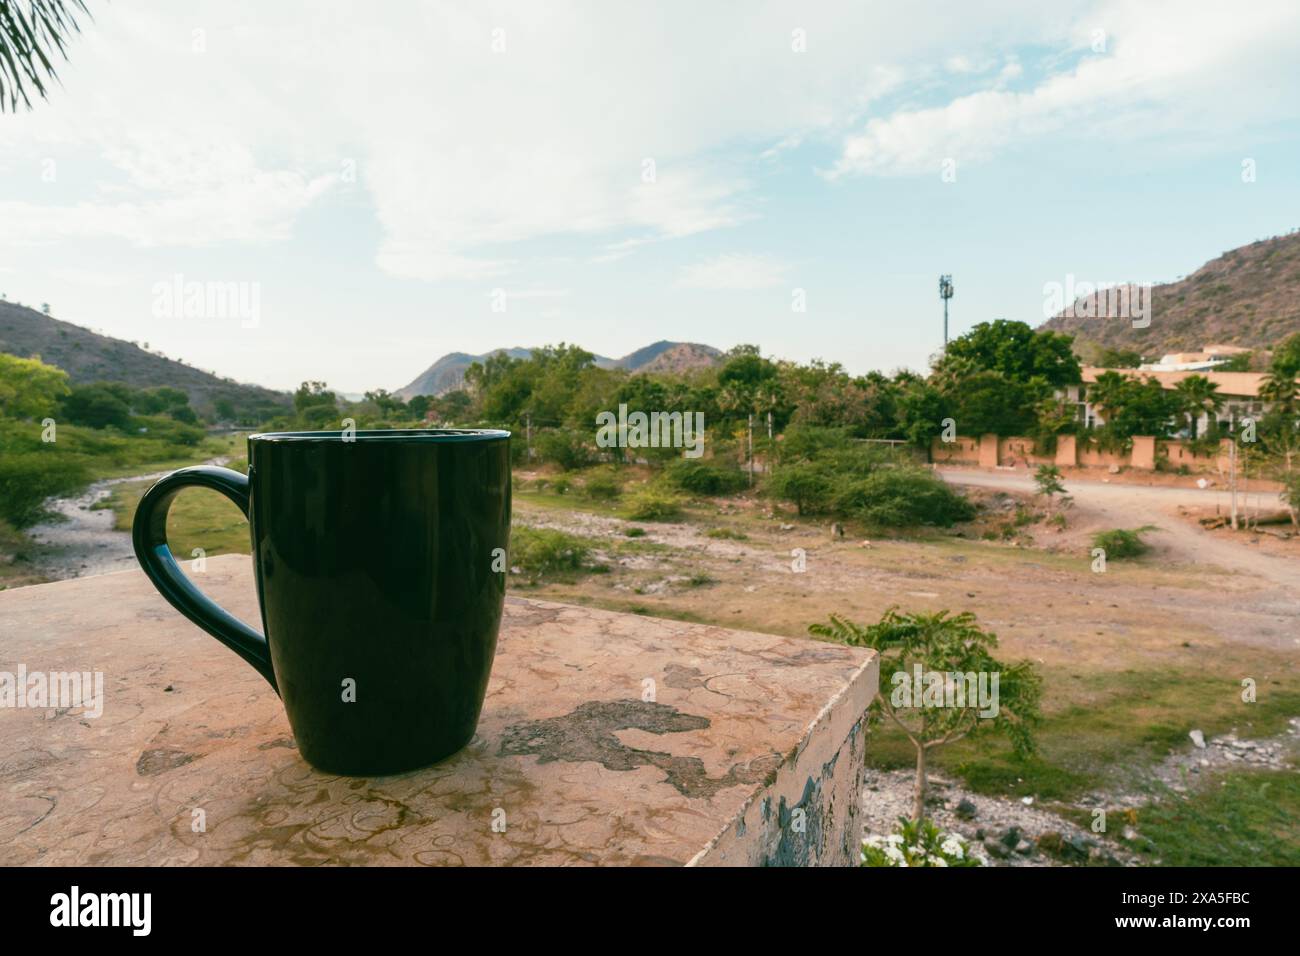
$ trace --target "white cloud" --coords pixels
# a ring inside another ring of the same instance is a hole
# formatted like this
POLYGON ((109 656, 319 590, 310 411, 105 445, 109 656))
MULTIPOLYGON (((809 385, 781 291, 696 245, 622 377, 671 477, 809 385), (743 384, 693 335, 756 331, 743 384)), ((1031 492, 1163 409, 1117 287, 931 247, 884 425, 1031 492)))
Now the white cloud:
MULTIPOLYGON (((1028 92, 1008 92, 998 88, 1023 72, 1015 59, 1005 64, 994 87, 958 97, 941 107, 903 110, 870 119, 860 131, 845 138, 839 159, 828 174, 831 178, 851 174, 895 175, 936 172, 946 156, 968 161, 984 160, 1035 138, 1051 135, 1084 137, 1095 146, 1111 138, 1113 145, 1156 139, 1172 131, 1215 130, 1297 116, 1295 100, 1278 93, 1294 85, 1294 63, 1300 48, 1300 7, 1289 0, 1265 0, 1236 15, 1225 16, 1222 5, 1208 0, 1147 0, 1109 3, 1074 22, 1068 45, 1083 57, 1075 68, 1049 76, 1028 92), (1105 34, 1105 52, 1091 53, 1096 30, 1105 34)), ((968 66, 966 59, 957 58, 950 70, 968 66)))
MULTIPOLYGON (((160 5, 108 5, 72 44, 60 87, 31 113, 7 118, 0 168, 22 167, 46 155, 60 155, 60 189, 4 179, 0 207, 15 241, 112 236, 140 246, 272 241, 289 236, 304 211, 321 202, 364 199, 380 228, 374 260, 387 273, 427 280, 480 279, 508 273, 529 258, 527 243, 572 236, 591 244, 585 256, 617 257, 639 246, 734 226, 758 215, 762 200, 755 186, 763 151, 831 131, 901 82, 900 60, 931 55, 958 37, 980 43, 991 34, 989 10, 947 12, 948 39, 937 38, 930 24, 941 4, 918 0, 915 19, 845 0, 794 7, 778 2, 755 4, 744 11, 682 2, 646 7, 556 2, 463 6, 430 0, 399 12, 334 0, 294 4, 195 0, 160 5), (336 187, 340 163, 353 160, 358 178, 351 192, 336 187), (806 30, 808 53, 791 50, 793 28, 806 30), (642 181, 645 159, 655 161, 654 183, 642 181), (194 50, 194 30, 203 30, 204 50, 194 50), (94 166, 101 173, 63 189, 94 166)), ((990 0, 1033 21, 1031 0, 990 0)))
POLYGON ((789 266, 768 256, 749 254, 724 254, 686 267, 676 283, 678 287, 718 290, 754 290, 775 287, 784 283, 789 266))

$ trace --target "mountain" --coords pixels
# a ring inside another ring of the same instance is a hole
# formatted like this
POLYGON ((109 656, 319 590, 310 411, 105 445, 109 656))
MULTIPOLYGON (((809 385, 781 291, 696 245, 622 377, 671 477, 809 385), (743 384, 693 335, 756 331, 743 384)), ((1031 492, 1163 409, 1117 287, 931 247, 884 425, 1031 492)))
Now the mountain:
POLYGON ((58 366, 67 372, 72 383, 83 384, 99 381, 120 381, 137 388, 169 386, 186 391, 194 408, 200 415, 209 416, 217 399, 228 399, 240 415, 255 418, 288 410, 292 400, 288 394, 253 385, 241 384, 144 350, 129 342, 96 333, 77 325, 50 317, 28 307, 0 300, 0 351, 24 357, 38 356, 46 363, 58 366))
POLYGON ((1133 328, 1131 321, 1118 318, 1104 319, 1057 315, 1040 327, 1076 335, 1076 351, 1086 357, 1100 346, 1137 350, 1150 359, 1172 352, 1200 350, 1205 344, 1213 343, 1267 350, 1287 335, 1300 331, 1300 234, 1294 233, 1258 241, 1224 253, 1184 278, 1153 287, 1151 318, 1147 328, 1133 328))
MULTIPOLYGON (((613 359, 597 355, 594 362, 598 367, 626 369, 630 371, 677 372, 692 368, 706 367, 716 364, 721 352, 707 345, 672 342, 663 340, 641 348, 619 359, 613 359)), ((437 395, 462 387, 465 372, 473 362, 485 360, 491 355, 503 352, 513 358, 525 359, 531 355, 531 348, 513 348, 475 355, 457 352, 442 356, 406 386, 394 393, 406 401, 417 395, 437 395)))

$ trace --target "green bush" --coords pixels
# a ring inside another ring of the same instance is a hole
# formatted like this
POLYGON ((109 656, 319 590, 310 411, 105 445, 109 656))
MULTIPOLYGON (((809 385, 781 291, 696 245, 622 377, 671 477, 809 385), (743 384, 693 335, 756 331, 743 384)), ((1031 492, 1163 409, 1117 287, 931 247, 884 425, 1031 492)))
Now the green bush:
POLYGON ((591 547, 582 539, 558 530, 518 526, 512 528, 509 552, 509 560, 512 568, 517 568, 524 574, 534 578, 545 576, 565 575, 589 569, 591 547))
POLYGON ((587 496, 595 500, 608 501, 619 497, 622 493, 622 485, 615 476, 607 472, 600 472, 587 477, 584 484, 584 491, 587 496))
POLYGON ((630 520, 645 521, 662 521, 673 520, 681 515, 681 502, 677 497, 652 490, 643 490, 630 501, 627 516, 630 520))
POLYGON ((683 459, 679 458, 668 464, 663 471, 664 480, 674 488, 693 495, 729 495, 740 491, 748 486, 748 476, 739 469, 720 466, 715 463, 694 459, 683 459))
POLYGON ((803 461, 778 466, 765 482, 764 489, 771 496, 794 504, 799 515, 824 513, 831 508, 836 476, 832 469, 817 463, 803 461))
POLYGON ((1107 560, 1139 557, 1149 551, 1150 545, 1142 539, 1141 535, 1147 531, 1154 530, 1152 525, 1134 529, 1113 529, 1096 533, 1092 539, 1093 547, 1103 549, 1107 560))
POLYGON ((593 463, 594 455, 588 443, 590 436, 586 433, 568 429, 552 429, 538 433, 535 443, 535 451, 542 461, 554 464, 562 470, 569 471, 582 468, 593 463))
POLYGON ((40 521, 44 514, 43 503, 48 497, 76 492, 88 482, 88 469, 84 456, 66 453, 50 443, 45 450, 14 453, 7 451, 0 455, 0 517, 16 528, 25 528, 40 521))
POLYGON ((969 501, 927 470, 908 467, 883 468, 865 478, 849 480, 841 483, 834 496, 834 510, 838 513, 855 517, 869 524, 884 527, 904 527, 924 525, 947 527, 957 522, 969 520, 975 516, 975 508, 969 501))

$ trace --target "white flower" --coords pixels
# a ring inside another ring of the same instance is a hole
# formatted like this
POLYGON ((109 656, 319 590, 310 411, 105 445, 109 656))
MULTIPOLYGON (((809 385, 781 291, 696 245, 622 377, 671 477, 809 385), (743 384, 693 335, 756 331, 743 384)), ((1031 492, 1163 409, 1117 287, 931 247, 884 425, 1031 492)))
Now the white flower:
POLYGON ((960 860, 964 858, 964 851, 961 841, 956 837, 952 835, 947 835, 940 847, 942 853, 946 855, 960 860))
POLYGON ((948 865, 947 861, 941 856, 931 855, 927 857, 927 861, 930 865, 938 867, 947 867, 948 865))
POLYGON ((903 866, 907 865, 905 856, 895 845, 885 847, 884 852, 885 856, 891 861, 898 865, 903 866))
POLYGON ((905 841, 901 834, 890 834, 885 838, 886 842, 896 845, 901 844, 905 841))

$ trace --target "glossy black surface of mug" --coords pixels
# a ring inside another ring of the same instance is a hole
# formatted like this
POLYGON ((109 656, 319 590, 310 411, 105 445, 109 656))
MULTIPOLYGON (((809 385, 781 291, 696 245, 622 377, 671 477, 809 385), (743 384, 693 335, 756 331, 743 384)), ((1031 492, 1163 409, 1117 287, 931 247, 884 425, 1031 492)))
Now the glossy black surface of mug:
POLYGON ((339 432, 272 433, 249 436, 249 476, 222 468, 184 469, 159 481, 140 502, 134 529, 136 552, 145 570, 169 602, 256 667, 281 694, 301 756, 321 770, 348 775, 392 774, 431 764, 460 750, 474 734, 491 669, 504 599, 511 502, 508 432, 421 430, 358 432, 349 441, 339 432), (188 484, 216 488, 241 506, 250 519, 253 558, 265 640, 221 610, 180 575, 164 539, 167 505, 188 484))

